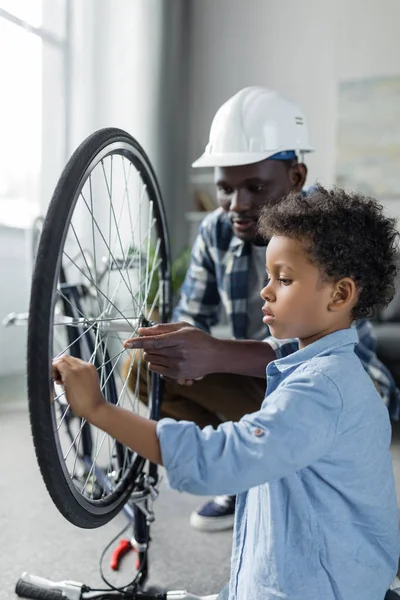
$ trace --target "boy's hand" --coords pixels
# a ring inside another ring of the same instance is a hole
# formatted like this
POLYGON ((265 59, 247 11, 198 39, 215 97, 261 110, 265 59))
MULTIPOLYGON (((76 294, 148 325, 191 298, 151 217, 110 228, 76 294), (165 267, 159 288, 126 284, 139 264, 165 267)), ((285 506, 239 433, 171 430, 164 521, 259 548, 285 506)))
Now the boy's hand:
POLYGON ((66 394, 66 398, 72 409, 75 414, 90 421, 95 412, 106 403, 100 389, 98 374, 94 365, 67 355, 54 359, 52 366, 52 377, 56 383, 63 385, 66 394))

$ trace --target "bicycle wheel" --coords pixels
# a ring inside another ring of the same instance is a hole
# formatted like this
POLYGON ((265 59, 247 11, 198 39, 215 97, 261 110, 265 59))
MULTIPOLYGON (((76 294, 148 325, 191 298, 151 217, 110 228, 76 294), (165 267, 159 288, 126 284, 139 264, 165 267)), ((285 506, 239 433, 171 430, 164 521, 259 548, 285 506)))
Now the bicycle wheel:
MULTIPOLYGON (((135 363, 140 366, 141 354, 124 352, 122 341, 136 334, 138 326, 147 326, 157 313, 161 321, 168 321, 171 307, 170 254, 165 215, 157 180, 148 158, 136 140, 122 130, 108 128, 97 131, 85 140, 74 153, 63 171, 52 198, 44 223, 32 282, 28 329, 28 389, 31 429, 38 463, 49 493, 58 509, 71 523, 84 528, 100 527, 114 517, 132 493, 138 480, 143 478, 144 460, 102 432, 82 421, 73 434, 68 426, 74 418, 60 388, 51 382, 51 364, 54 356, 67 352, 93 362, 98 370, 101 387, 107 401, 144 414, 139 398, 139 377, 132 392, 120 372, 122 362, 129 361, 128 376, 135 363), (87 467, 86 480, 77 484, 76 472, 83 459, 87 467), (93 481, 100 482, 101 494, 93 493, 93 481)), ((154 373, 148 380, 149 409, 152 418, 158 419, 161 385, 154 373)))

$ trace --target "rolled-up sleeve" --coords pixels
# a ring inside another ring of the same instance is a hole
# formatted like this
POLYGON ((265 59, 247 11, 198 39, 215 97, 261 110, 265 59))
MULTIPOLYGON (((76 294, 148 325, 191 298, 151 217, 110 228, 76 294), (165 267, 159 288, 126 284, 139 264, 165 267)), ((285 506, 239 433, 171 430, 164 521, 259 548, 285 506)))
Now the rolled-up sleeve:
POLYGON ((201 429, 191 422, 163 419, 157 425, 157 433, 160 443, 163 462, 167 472, 169 485, 175 489, 201 495, 218 494, 237 494, 258 485, 285 477, 311 464, 325 455, 333 444, 342 404, 340 393, 329 377, 318 371, 312 373, 308 370, 293 377, 288 377, 282 385, 265 399, 261 410, 244 417, 238 422, 223 423, 216 429, 209 427, 201 429))

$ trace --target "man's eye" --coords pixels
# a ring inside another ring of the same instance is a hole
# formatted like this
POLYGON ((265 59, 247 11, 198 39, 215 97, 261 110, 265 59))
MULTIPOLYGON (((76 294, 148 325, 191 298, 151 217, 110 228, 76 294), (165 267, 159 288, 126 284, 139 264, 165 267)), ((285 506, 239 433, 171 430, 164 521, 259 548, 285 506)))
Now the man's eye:
POLYGON ((249 185, 248 188, 249 193, 258 194, 264 193, 266 188, 265 185, 261 184, 255 184, 253 185, 249 185))
POLYGON ((287 286, 291 284, 292 282, 292 280, 285 278, 279 278, 280 283, 283 285, 287 286))
POLYGON ((231 195, 233 191, 233 190, 231 187, 218 185, 218 192, 219 192, 225 195, 231 195))

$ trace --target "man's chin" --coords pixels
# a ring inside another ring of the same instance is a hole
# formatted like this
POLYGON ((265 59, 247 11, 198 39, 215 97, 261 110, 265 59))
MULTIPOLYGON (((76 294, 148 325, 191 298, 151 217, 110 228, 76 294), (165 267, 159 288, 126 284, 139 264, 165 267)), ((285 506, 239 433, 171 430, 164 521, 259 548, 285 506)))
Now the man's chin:
POLYGON ((258 237, 256 231, 256 225, 255 225, 250 228, 246 230, 242 230, 238 227, 233 224, 233 229, 235 236, 239 238, 241 240, 247 242, 252 242, 258 237))

